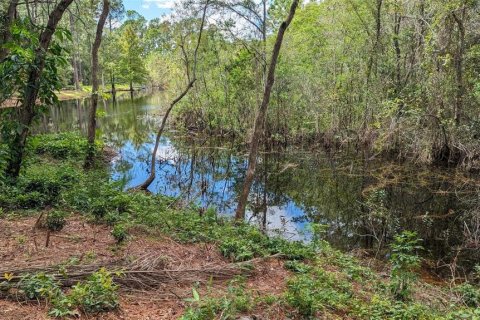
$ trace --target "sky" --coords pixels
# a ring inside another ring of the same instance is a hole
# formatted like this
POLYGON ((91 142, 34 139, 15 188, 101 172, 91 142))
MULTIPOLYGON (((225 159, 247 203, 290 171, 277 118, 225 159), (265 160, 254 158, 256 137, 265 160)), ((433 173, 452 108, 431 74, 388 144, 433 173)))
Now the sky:
POLYGON ((174 5, 175 0, 123 0, 123 5, 124 3, 125 10, 134 10, 143 16, 148 20, 162 17, 162 15, 170 13, 174 5))

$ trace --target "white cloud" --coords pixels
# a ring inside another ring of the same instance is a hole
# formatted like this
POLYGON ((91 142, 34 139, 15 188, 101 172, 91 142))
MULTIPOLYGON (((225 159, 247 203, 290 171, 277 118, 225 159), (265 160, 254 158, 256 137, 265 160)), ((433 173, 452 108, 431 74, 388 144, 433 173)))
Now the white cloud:
MULTIPOLYGON (((288 239, 296 241, 305 239, 303 235, 301 229, 296 223, 292 221, 291 213, 289 213, 285 206, 270 206, 267 210, 266 223, 267 223, 266 227, 268 235, 277 235, 279 234, 288 239)), ((261 212, 259 216, 254 216, 250 210, 247 210, 246 215, 247 222, 248 221, 256 224, 260 227, 262 227, 261 216, 261 212)))
POLYGON ((174 1, 170 0, 143 0, 143 4, 142 7, 146 6, 146 4, 149 8, 150 3, 155 5, 159 8, 162 9, 171 9, 173 8, 175 4, 174 1))
POLYGON ((150 7, 150 4, 146 3, 144 3, 143 5, 142 3, 142 8, 147 9, 151 8, 150 7))

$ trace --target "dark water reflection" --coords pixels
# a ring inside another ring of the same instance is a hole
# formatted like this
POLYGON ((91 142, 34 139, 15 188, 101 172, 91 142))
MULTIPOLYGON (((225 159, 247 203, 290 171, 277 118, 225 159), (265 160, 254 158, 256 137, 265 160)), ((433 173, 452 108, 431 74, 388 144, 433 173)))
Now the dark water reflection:
MULTIPOLYGON (((328 154, 321 152, 305 152, 301 150, 263 153, 259 161, 258 172, 251 194, 248 218, 271 232, 277 230, 292 239, 308 239, 307 224, 312 221, 329 226, 325 238, 337 247, 349 249, 356 248, 376 249, 382 247, 392 239, 393 235, 405 229, 417 231, 423 240, 428 255, 439 265, 453 262, 455 258, 467 267, 478 262, 480 255, 479 180, 460 172, 406 166, 382 161, 365 161, 366 155, 328 154)), ((150 189, 154 192, 181 197, 182 201, 196 203, 203 207, 216 207, 220 214, 232 214, 236 204, 236 197, 242 185, 246 165, 244 148, 232 142, 183 136, 170 132, 162 141, 158 154, 157 177, 150 189)), ((138 96, 133 99, 119 99, 116 104, 106 101, 100 104, 99 128, 104 141, 118 150, 120 154, 112 161, 112 178, 123 181, 126 187, 137 185, 147 177, 149 157, 153 147, 154 133, 161 118, 162 108, 166 103, 161 93, 150 95, 138 96)), ((64 102, 60 107, 51 107, 50 114, 42 118, 41 131, 85 130, 89 100, 64 102)))

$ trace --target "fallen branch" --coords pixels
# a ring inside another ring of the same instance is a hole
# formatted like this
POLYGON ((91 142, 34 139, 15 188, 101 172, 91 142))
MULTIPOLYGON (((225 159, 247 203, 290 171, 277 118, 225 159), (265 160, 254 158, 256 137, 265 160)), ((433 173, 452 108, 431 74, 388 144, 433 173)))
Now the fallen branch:
POLYGON ((165 269, 165 259, 161 256, 146 255, 132 262, 128 263, 123 259, 104 264, 79 265, 67 266, 63 265, 43 266, 29 266, 22 268, 6 268, 0 271, 1 275, 10 275, 6 286, 0 287, 0 296, 8 296, 10 290, 18 290, 23 277, 28 274, 43 273, 52 277, 57 282, 59 286, 65 288, 70 287, 88 278, 95 272, 103 267, 112 273, 114 280, 122 289, 127 291, 150 290, 158 290, 163 286, 169 284, 177 284, 206 283, 212 281, 222 281, 227 280, 239 275, 244 275, 248 276, 252 270, 251 265, 256 262, 267 259, 278 257, 278 255, 255 259, 245 262, 225 264, 214 264, 193 268, 165 269))

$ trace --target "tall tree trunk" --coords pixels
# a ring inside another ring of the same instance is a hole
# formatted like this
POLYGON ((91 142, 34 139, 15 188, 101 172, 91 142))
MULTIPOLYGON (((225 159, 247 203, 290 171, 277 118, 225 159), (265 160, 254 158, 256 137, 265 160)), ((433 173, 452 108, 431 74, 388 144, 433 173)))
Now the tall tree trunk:
POLYGON ((236 210, 235 219, 242 220, 245 218, 245 213, 248 197, 253 180, 256 166, 259 143, 262 136, 267 110, 274 81, 275 75, 275 70, 283 39, 286 30, 293 19, 299 0, 293 0, 288 17, 280 26, 278 32, 272 54, 264 90, 263 99, 254 124, 254 130, 251 141, 248 162, 248 166, 242 192, 239 199, 238 205, 236 210))
MULTIPOLYGON (((172 101, 163 118, 159 129, 157 133, 154 148, 152 152, 150 168, 150 173, 147 179, 140 185, 133 189, 147 190, 148 188, 154 180, 156 175, 156 157, 160 141, 162 135, 168 118, 170 113, 175 105, 186 95, 193 86, 196 80, 197 55, 201 40, 206 17, 206 12, 209 4, 209 0, 207 0, 204 7, 202 17, 198 38, 194 53, 194 58, 192 76, 183 92, 176 98, 172 101)), ((186 61, 186 65, 188 66, 188 61, 186 61)), ((187 75, 189 74, 187 68, 187 75)))
POLYGON ((112 98, 114 102, 116 99, 116 94, 115 79, 115 75, 113 72, 111 75, 111 88, 112 98))
POLYGON ((367 68, 367 83, 371 82, 370 81, 372 70, 374 70, 374 74, 377 74, 378 58, 380 46, 381 38, 381 13, 383 4, 383 0, 376 0, 376 7, 374 15, 375 19, 375 30, 376 30, 374 43, 373 45, 372 52, 370 56, 367 68))
POLYGON ((403 112, 404 107, 404 103, 401 97, 401 93, 403 89, 402 80, 402 71, 401 67, 402 65, 401 56, 400 37, 400 33, 402 20, 402 16, 400 13, 398 1, 395 2, 394 24, 394 28, 393 41, 395 53, 396 63, 396 69, 394 78, 395 88, 394 90, 395 94, 395 98, 399 100, 397 111, 394 119, 391 124, 391 130, 393 130, 400 118, 403 112))
POLYGON ((96 119, 96 115, 98 100, 99 81, 98 78, 98 53, 101 43, 103 30, 109 11, 110 4, 108 0, 103 0, 103 8, 97 26, 95 39, 92 48, 92 98, 91 107, 89 111, 88 131, 87 129, 88 148, 84 166, 87 169, 92 167, 94 162, 95 148, 96 119))
POLYGON ((83 74, 83 70, 82 61, 77 57, 76 62, 77 66, 79 82, 80 86, 82 86, 84 79, 83 74))
MULTIPOLYGON (((11 34, 10 29, 11 25, 16 17, 17 7, 19 0, 11 0, 6 13, 2 13, 2 24, 1 26, 2 30, 0 46, 11 40, 11 34)), ((8 54, 8 49, 6 48, 0 47, 0 62, 6 58, 8 54)))
MULTIPOLYGON (((73 70, 73 81, 75 88, 75 90, 80 90, 80 86, 79 75, 78 66, 77 59, 78 61, 77 47, 77 43, 76 40, 73 44, 72 66, 73 70)), ((74 17, 72 13, 70 13, 69 17, 70 27, 70 31, 73 37, 74 36, 75 36, 75 28, 74 17)), ((73 38, 77 40, 77 38, 75 37, 73 38)))
POLYGON ((395 53, 396 61, 395 84, 395 92, 397 95, 400 94, 401 88, 401 55, 400 42, 399 42, 401 23, 402 17, 398 11, 398 8, 396 8, 394 16, 394 33, 393 38, 395 53))
POLYGON ((6 171, 7 175, 15 180, 18 177, 23 159, 25 146, 30 127, 36 114, 35 106, 40 86, 40 78, 43 72, 45 65, 45 61, 48 49, 53 35, 59 22, 68 7, 74 0, 61 0, 50 14, 48 20, 47 25, 40 35, 39 40, 39 46, 36 48, 34 62, 30 68, 25 91, 22 102, 17 114, 17 120, 21 126, 19 131, 16 132, 10 147, 10 156, 6 171))
POLYGON ((456 87, 456 93, 454 115, 454 119, 457 126, 461 124, 461 120, 463 109, 463 101, 465 90, 463 76, 463 69, 465 50, 465 32, 464 19, 466 11, 466 6, 464 5, 460 17, 455 13, 453 13, 454 20, 457 24, 458 28, 458 40, 457 49, 455 53, 454 62, 455 69, 456 87))
POLYGON ((368 62, 367 67, 366 78, 365 105, 363 126, 363 130, 366 131, 368 126, 369 121, 371 117, 370 102, 369 104, 370 96, 370 87, 372 72, 377 76, 378 68, 378 61, 379 53, 381 46, 381 40, 382 22, 381 17, 383 2, 383 0, 376 0, 376 5, 374 14, 375 22, 375 39, 373 44, 372 49, 368 62))

